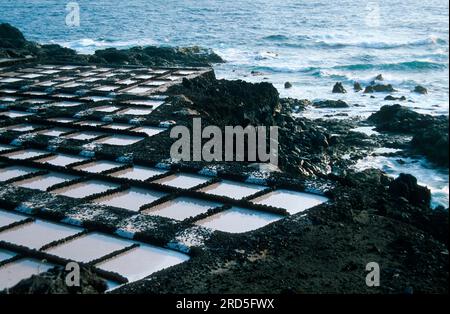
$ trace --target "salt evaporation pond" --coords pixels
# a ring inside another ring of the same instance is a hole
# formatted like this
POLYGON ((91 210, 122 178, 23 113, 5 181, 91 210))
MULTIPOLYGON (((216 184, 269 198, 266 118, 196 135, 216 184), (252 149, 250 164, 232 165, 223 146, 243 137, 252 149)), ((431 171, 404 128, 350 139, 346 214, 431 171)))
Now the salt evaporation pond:
POLYGON ((155 215, 173 219, 182 221, 190 217, 194 217, 201 214, 206 213, 210 209, 215 208, 221 206, 219 203, 185 197, 180 197, 175 199, 153 207, 149 209, 144 211, 143 213, 151 215, 155 215))
POLYGON ((219 196, 223 196, 235 199, 241 199, 247 197, 256 193, 264 189, 265 187, 237 182, 229 181, 224 179, 223 181, 210 185, 201 189, 200 191, 205 193, 219 196))
POLYGON ((45 263, 41 261, 29 258, 25 258, 5 265, 0 268, 0 291, 14 286, 22 280, 41 273, 45 272, 54 267, 53 265, 45 263))
POLYGON ((136 165, 129 168, 115 172, 109 175, 111 176, 119 178, 123 178, 135 180, 143 181, 155 176, 160 175, 167 173, 167 170, 158 169, 154 168, 150 168, 136 165))
POLYGON ((178 188, 185 189, 189 189, 209 181, 209 178, 193 174, 175 174, 160 179, 153 182, 160 184, 178 188))
POLYGON ((94 202, 99 204, 127 209, 133 211, 139 211, 140 207, 146 204, 149 204, 166 195, 166 194, 162 192, 132 187, 130 189, 120 192, 119 192, 94 200, 94 202))
POLYGON ((22 187, 31 189, 35 189, 45 191, 50 187, 55 185, 61 183, 77 179, 78 177, 66 174, 61 173, 51 172, 51 173, 44 175, 34 177, 20 181, 14 183, 14 185, 22 187))
POLYGON ((70 197, 75 198, 82 198, 96 194, 105 192, 109 190, 118 188, 119 185, 108 182, 97 180, 90 180, 88 181, 82 182, 64 187, 56 190, 53 190, 52 193, 56 194, 70 197))

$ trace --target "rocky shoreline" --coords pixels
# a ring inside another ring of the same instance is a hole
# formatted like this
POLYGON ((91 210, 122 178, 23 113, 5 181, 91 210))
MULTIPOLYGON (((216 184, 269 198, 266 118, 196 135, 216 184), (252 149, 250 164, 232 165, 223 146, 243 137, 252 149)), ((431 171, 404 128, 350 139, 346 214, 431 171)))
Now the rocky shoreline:
MULTIPOLYGON (((214 232, 201 248, 192 248, 190 254, 196 257, 185 263, 153 275, 151 280, 142 280, 117 289, 115 293, 448 293, 448 208, 430 208, 430 190, 419 185, 413 176, 401 175, 394 180, 375 168, 357 173, 349 167, 375 148, 387 146, 404 149, 405 156, 421 154, 440 166, 448 167, 448 116, 435 117, 419 114, 401 105, 384 106, 365 121, 349 119, 339 120, 311 120, 294 114, 308 106, 341 108, 347 105, 344 101, 312 101, 280 98, 276 89, 269 83, 252 84, 242 81, 217 80, 212 72, 195 79, 184 79, 181 85, 168 89, 167 94, 172 104, 169 108, 158 108, 155 114, 180 125, 191 126, 193 117, 201 117, 204 122, 223 127, 227 125, 275 125, 279 127, 279 169, 263 169, 255 163, 200 162, 196 163, 177 163, 176 167, 194 169, 213 169, 224 175, 259 178, 273 185, 311 183, 325 190, 332 201, 318 206, 302 214, 293 215, 255 231, 237 235, 214 232), (381 265, 382 285, 376 289, 365 285, 365 265, 373 260, 381 265), (383 136, 375 137, 352 131, 356 126, 373 125, 383 136), (412 135, 412 141, 405 140, 395 135, 412 135)), ((18 30, 4 23, 0 27, 0 58, 30 58, 34 62, 53 63, 165 66, 206 66, 224 61, 211 51, 200 48, 131 48, 126 50, 106 49, 89 56, 55 45, 44 45, 28 42, 18 30)), ((142 147, 135 157, 155 161, 168 160, 172 139, 168 138, 168 132, 163 132, 142 147), (151 146, 159 149, 147 150, 151 146)), ((10 290, 17 293, 38 293, 43 291, 69 293, 77 293, 81 291, 67 291, 59 283, 37 277, 10 290), (48 287, 54 283, 60 287, 48 287)), ((372 85, 354 88, 365 92, 396 91, 392 86, 385 86, 374 80, 372 85)), ((86 282, 95 287, 84 292, 98 292, 98 284, 88 271, 86 282)), ((124 154, 119 151, 103 151, 104 156, 116 157, 124 154)), ((342 85, 336 85, 333 90, 338 93, 346 91, 342 85)))

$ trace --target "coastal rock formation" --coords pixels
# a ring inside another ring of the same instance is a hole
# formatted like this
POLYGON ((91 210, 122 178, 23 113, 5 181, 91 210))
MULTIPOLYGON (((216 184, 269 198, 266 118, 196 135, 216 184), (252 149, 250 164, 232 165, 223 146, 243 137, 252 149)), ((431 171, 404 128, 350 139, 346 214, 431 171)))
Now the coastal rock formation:
POLYGON ((46 45, 41 45, 33 42, 27 41, 21 32, 16 28, 8 24, 4 23, 0 25, 0 57, 9 58, 17 58, 34 57, 38 62, 47 63, 60 63, 64 62, 69 63, 92 64, 130 65, 161 66, 171 67, 172 66, 187 66, 198 67, 209 66, 214 63, 220 63, 225 61, 211 50, 202 48, 197 46, 180 48, 181 47, 157 47, 153 46, 143 47, 135 47, 128 49, 119 50, 114 48, 109 48, 101 50, 97 50, 94 55, 89 55, 77 54, 74 50, 54 44, 46 45))
POLYGON ((381 84, 373 84, 375 85, 370 85, 365 88, 364 93, 384 92, 394 92, 396 91, 392 86, 391 84, 385 84, 387 85, 381 84))
POLYGON ((391 101, 405 101, 406 99, 406 97, 404 96, 399 97, 395 97, 391 95, 389 95, 385 97, 384 100, 391 101))
POLYGON ((323 101, 317 101, 313 103, 313 106, 319 108, 348 108, 349 106, 345 101, 339 100, 325 100, 323 101))
POLYGON ((427 94, 428 92, 426 88, 420 85, 418 85, 414 88, 413 92, 421 94, 427 94))
POLYGON ((284 85, 285 88, 287 89, 292 88, 292 84, 290 82, 286 82, 284 85))
POLYGON ((424 114, 420 114, 406 107, 399 105, 384 106, 377 112, 371 115, 368 120, 376 125, 378 130, 408 134, 413 135, 411 143, 412 148, 418 152, 426 156, 432 161, 444 166, 448 167, 448 161, 449 133, 448 125, 449 121, 447 116, 433 116, 424 114))
POLYGON ((431 199, 431 193, 429 189, 425 187, 417 185, 417 179, 413 176, 409 174, 402 174, 389 184, 389 189, 390 193, 398 197, 402 197, 408 200, 411 204, 418 205, 422 205, 429 206, 431 199))
POLYGON ((363 90, 363 89, 360 83, 359 82, 355 82, 353 87, 355 92, 359 92, 359 91, 363 90))
POLYGON ((332 92, 335 93, 345 93, 347 92, 345 88, 343 86, 341 82, 337 82, 334 86, 332 92))

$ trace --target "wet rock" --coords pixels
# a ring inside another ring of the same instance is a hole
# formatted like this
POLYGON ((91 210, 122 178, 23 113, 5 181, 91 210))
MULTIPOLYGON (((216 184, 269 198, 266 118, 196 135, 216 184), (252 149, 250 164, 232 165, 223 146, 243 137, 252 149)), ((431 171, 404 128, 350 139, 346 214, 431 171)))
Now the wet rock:
POLYGON ((345 88, 343 86, 341 82, 337 82, 334 86, 332 92, 335 93, 345 93, 347 92, 345 88))
POLYGON ((283 98, 281 100, 280 98, 280 103, 284 110, 289 112, 297 113, 306 109, 307 107, 312 105, 312 102, 307 99, 284 98, 283 98))
POLYGON ((418 85, 414 88, 413 92, 421 94, 427 94, 428 92, 426 88, 422 86, 418 85))
POLYGON ((404 96, 399 97, 395 97, 391 95, 389 95, 385 97, 384 100, 391 101, 405 101, 406 99, 406 97, 404 96))
POLYGON ((323 101, 317 101, 313 103, 313 106, 319 108, 347 108, 350 106, 344 101, 340 100, 334 101, 336 100, 325 100, 323 101))
POLYGON ((425 187, 421 186, 417 184, 417 179, 413 176, 409 174, 405 174, 401 173, 389 186, 389 192, 398 198, 402 197, 408 200, 411 204, 416 205, 422 205, 429 206, 431 199, 431 193, 429 189, 425 187))
POLYGON ((355 82, 353 87, 355 92, 359 92, 359 91, 363 90, 363 89, 360 83, 359 82, 355 82))
POLYGON ((286 82, 284 85, 285 88, 287 89, 292 88, 292 84, 290 82, 286 82))
POLYGON ((373 85, 370 85, 365 88, 364 93, 384 92, 394 92, 396 91, 392 86, 391 84, 385 84, 387 85, 381 84, 377 84, 373 85))
POLYGON ((369 117, 368 121, 376 124, 378 130, 408 134, 413 135, 411 146, 415 151, 426 156, 432 161, 443 166, 448 167, 448 160, 449 134, 448 125, 449 121, 447 116, 435 116, 420 114, 406 107, 399 105, 383 106, 380 110, 369 117))
POLYGON ((374 80, 379 81, 384 81, 384 76, 383 78, 382 74, 378 74, 375 78, 374 80))

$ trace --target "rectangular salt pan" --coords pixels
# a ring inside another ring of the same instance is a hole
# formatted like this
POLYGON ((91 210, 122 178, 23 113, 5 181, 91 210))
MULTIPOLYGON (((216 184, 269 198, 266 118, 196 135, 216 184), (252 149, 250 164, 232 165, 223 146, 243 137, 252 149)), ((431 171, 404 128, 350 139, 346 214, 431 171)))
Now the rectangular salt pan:
POLYGON ((164 104, 165 101, 161 100, 130 100, 132 101, 128 101, 125 103, 132 105, 148 106, 153 108, 154 109, 158 107, 163 104, 164 104))
POLYGON ((10 150, 10 149, 17 148, 9 145, 1 144, 0 144, 0 152, 10 150))
POLYGON ((103 133, 88 131, 84 131, 80 132, 74 133, 64 136, 64 137, 70 139, 80 140, 82 141, 91 140, 103 135, 104 135, 103 133))
POLYGON ((30 277, 47 271, 53 267, 53 265, 46 263, 33 259, 26 258, 21 260, 6 264, 0 268, 0 291, 9 288, 11 288, 17 284, 22 280, 30 277))
POLYGON ((65 133, 67 133, 73 131, 72 129, 64 128, 54 128, 52 129, 44 130, 37 132, 37 133, 41 135, 53 137, 57 137, 65 133))
POLYGON ((1 228, 26 219, 27 217, 22 215, 7 211, 1 210, 0 208, 0 228, 1 228))
POLYGON ((74 235, 82 231, 82 229, 70 226, 69 226, 37 220, 37 221, 24 224, 6 230, 0 233, 0 241, 3 241, 33 249, 39 249, 45 245, 55 241, 63 239, 74 235))
POLYGON ((75 184, 59 189, 52 191, 52 193, 66 196, 74 198, 83 198, 91 195, 105 192, 109 190, 115 189, 119 187, 119 185, 107 182, 96 180, 91 180, 75 184))
POLYGON ((187 255, 167 249, 159 248, 154 246, 141 244, 140 246, 98 264, 95 266, 103 270, 118 273, 127 278, 129 282, 132 282, 147 277, 153 273, 178 264, 188 260, 189 258, 187 255))
POLYGON ((94 108, 94 111, 103 112, 109 112, 107 113, 113 112, 119 109, 120 109, 120 107, 114 106, 102 106, 94 108))
POLYGON ((255 230, 283 218, 283 216, 274 214, 268 213, 237 207, 232 207, 232 208, 216 214, 196 222, 197 225, 225 232, 234 233, 241 233, 255 230))
POLYGON ((87 235, 81 236, 46 250, 47 253, 78 262, 90 262, 116 251, 121 250, 133 244, 132 242, 94 232, 87 235))
POLYGON ((13 252, 6 250, 0 249, 0 262, 2 262, 6 260, 10 259, 15 256, 17 255, 13 252))
POLYGON ((37 169, 29 168, 30 167, 16 166, 10 166, 12 167, 0 168, 0 181, 6 181, 11 179, 29 174, 38 171, 37 169))
POLYGON ((35 189, 45 191, 50 187, 57 184, 73 180, 77 178, 76 176, 53 172, 45 175, 39 176, 34 177, 20 181, 14 183, 14 185, 22 187, 31 189, 35 189))
POLYGON ((149 204, 166 195, 166 194, 162 192, 149 190, 138 188, 130 188, 130 189, 110 195, 94 200, 94 202, 99 204, 116 207, 127 209, 133 211, 139 211, 140 207, 146 204, 149 204))
POLYGON ((11 110, 13 111, 0 112, 0 116, 1 115, 11 118, 15 118, 28 116, 33 115, 32 113, 17 111, 11 110))
POLYGON ((126 93, 132 94, 136 94, 138 95, 147 93, 151 91, 152 89, 153 88, 139 87, 134 87, 136 88, 132 88, 126 91, 126 93))
POLYGON ((175 199, 153 207, 149 209, 144 211, 145 214, 161 216, 164 217, 182 221, 188 218, 193 217, 205 213, 210 209, 215 208, 221 206, 221 204, 213 202, 201 200, 185 197, 180 197, 175 199))
POLYGON ((79 106, 83 104, 82 102, 76 102, 64 101, 60 101, 62 102, 57 102, 49 104, 52 106, 59 107, 72 107, 79 106))
POLYGON ((110 161, 95 161, 93 162, 75 167, 74 169, 80 170, 92 173, 98 173, 115 168, 122 166, 123 164, 118 163, 110 161))
POLYGON ((23 124, 18 124, 20 125, 15 125, 6 127, 5 129, 12 131, 21 132, 28 132, 42 126, 33 125, 23 124))
POLYGON ((112 136, 107 137, 94 141, 94 143, 103 144, 122 146, 124 146, 134 144, 144 139, 141 137, 136 137, 125 135, 114 135, 112 136))
POLYGON ((81 122, 77 122, 76 124, 84 126, 94 126, 94 127, 103 125, 104 123, 105 122, 95 121, 79 121, 81 122))
POLYGON ((189 189, 209 181, 209 178, 193 174, 173 174, 175 175, 168 176, 155 181, 155 183, 157 183, 183 189, 189 189))
POLYGON ((143 181, 155 176, 163 174, 167 172, 167 170, 154 169, 146 167, 140 166, 134 166, 130 168, 129 168, 110 174, 110 175, 114 177, 130 179, 143 181))
POLYGON ((123 110, 119 112, 118 113, 118 114, 127 115, 138 115, 136 116, 146 115, 150 114, 153 110, 152 108, 131 108, 123 110))
POLYGON ((285 209, 291 214, 295 214, 303 211, 307 209, 328 201, 328 198, 316 194, 299 192, 286 190, 277 190, 251 200, 252 203, 271 206, 285 209))
POLYGON ((62 166, 64 167, 74 163, 80 162, 88 160, 89 159, 79 156, 75 156, 63 154, 57 154, 59 155, 52 156, 37 160, 35 161, 42 163, 46 163, 57 166, 62 166))
POLYGON ((22 150, 2 155, 12 159, 22 160, 36 157, 43 155, 48 154, 48 152, 39 150, 32 149, 28 149, 26 150, 22 150))
POLYGON ((139 127, 132 130, 132 131, 136 132, 140 132, 145 133, 150 137, 160 133, 168 129, 164 128, 152 127, 146 126, 142 126, 144 127, 139 127))
POLYGON ((266 187, 236 182, 225 180, 214 184, 213 184, 204 188, 199 191, 219 196, 223 196, 235 199, 241 199, 247 197, 256 193, 264 189, 266 187))
POLYGON ((129 129, 134 126, 128 124, 122 123, 110 123, 112 124, 105 125, 104 128, 106 128, 118 130, 124 130, 129 129))

